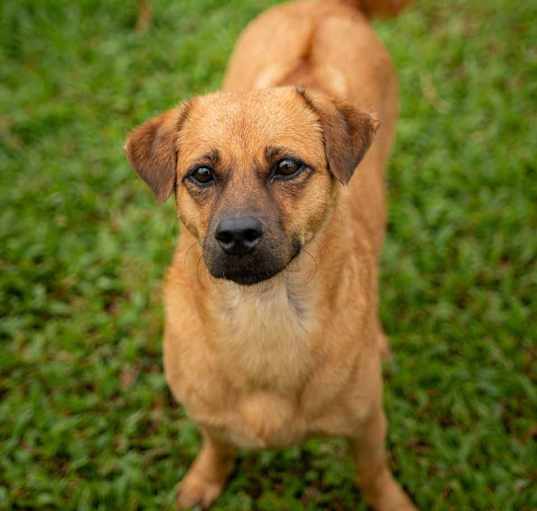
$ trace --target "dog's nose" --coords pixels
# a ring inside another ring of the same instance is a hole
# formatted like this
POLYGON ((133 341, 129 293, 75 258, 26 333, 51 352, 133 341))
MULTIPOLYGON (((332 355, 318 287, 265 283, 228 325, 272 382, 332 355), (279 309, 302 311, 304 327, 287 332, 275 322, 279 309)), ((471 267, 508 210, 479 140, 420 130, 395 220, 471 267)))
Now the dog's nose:
POLYGON ((215 237, 222 248, 227 254, 236 255, 244 255, 250 253, 261 240, 263 233, 263 227, 261 223, 257 218, 250 216, 242 217, 230 217, 222 219, 218 224, 215 233, 215 237))

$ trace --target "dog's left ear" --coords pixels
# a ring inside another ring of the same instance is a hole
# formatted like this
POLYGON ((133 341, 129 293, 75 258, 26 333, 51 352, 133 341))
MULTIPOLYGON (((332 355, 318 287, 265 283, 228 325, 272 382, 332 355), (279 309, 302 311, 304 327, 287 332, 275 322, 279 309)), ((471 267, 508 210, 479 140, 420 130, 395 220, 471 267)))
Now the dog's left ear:
POLYGON ((185 103, 149 120, 133 130, 128 137, 124 147, 128 160, 132 166, 153 191, 159 202, 163 202, 170 196, 174 189, 176 181, 177 149, 177 140, 180 129, 188 114, 189 103, 185 103))
POLYGON ((297 92, 304 98, 309 108, 318 116, 323 135, 328 166, 332 174, 343 184, 348 184, 357 166, 363 158, 369 148, 380 125, 380 121, 368 113, 359 111, 351 105, 338 101, 334 101, 321 94, 310 92, 298 87, 297 92))

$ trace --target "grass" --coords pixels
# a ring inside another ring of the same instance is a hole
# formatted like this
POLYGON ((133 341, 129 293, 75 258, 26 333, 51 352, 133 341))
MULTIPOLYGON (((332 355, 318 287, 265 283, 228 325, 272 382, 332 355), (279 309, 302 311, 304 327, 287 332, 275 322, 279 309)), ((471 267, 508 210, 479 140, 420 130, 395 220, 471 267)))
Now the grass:
MULTIPOLYGON (((274 1, 263 0, 152 0, 155 20, 144 34, 134 32, 137 4, 132 0, 38 2, 31 0, 5 0, 0 9, 0 510, 171 510, 175 486, 199 449, 198 431, 172 399, 163 379, 161 359, 162 310, 159 286, 178 232, 171 203, 158 208, 149 192, 128 167, 121 149, 126 132, 139 122, 185 98, 218 88, 233 42, 246 22, 274 1)), ((389 170, 390 210, 389 234, 384 253, 381 312, 396 357, 386 368, 386 407, 390 422, 389 440, 395 473, 423 510, 470 510, 528 511, 537 509, 537 51, 537 0, 454 0, 450 2, 421 1, 402 18, 377 25, 400 73, 402 106, 397 142, 389 170)), ((232 481, 215 510, 331 510, 366 509, 353 485, 353 468, 340 440, 328 440, 286 450, 243 454, 232 481)))

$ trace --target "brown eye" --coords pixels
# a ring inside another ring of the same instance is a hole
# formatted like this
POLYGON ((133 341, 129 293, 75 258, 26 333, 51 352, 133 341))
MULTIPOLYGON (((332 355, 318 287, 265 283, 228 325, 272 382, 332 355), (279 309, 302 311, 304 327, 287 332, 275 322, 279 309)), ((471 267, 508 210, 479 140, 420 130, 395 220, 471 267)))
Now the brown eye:
POLYGON ((275 167, 273 173, 273 179, 280 179, 284 180, 291 179, 297 176, 305 167, 304 163, 290 158, 286 158, 278 162, 275 167))
POLYGON ((194 169, 189 173, 188 177, 191 181, 200 186, 207 186, 211 184, 215 181, 214 171, 210 168, 205 166, 201 166, 194 169))

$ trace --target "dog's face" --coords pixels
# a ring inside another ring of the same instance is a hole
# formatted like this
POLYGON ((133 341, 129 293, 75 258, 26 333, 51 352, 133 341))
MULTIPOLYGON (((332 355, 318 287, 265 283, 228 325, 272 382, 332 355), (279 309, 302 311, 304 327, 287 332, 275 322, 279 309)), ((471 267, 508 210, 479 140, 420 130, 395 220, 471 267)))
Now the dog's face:
POLYGON ((289 87, 254 91, 246 94, 218 93, 195 99, 146 123, 132 133, 125 147, 130 161, 162 201, 175 189, 178 213, 183 224, 201 244, 206 265, 214 277, 227 279, 243 285, 254 284, 267 279, 282 271, 314 236, 331 208, 339 182, 346 183, 370 144, 377 125, 371 117, 344 105, 337 105, 325 96, 289 87))

